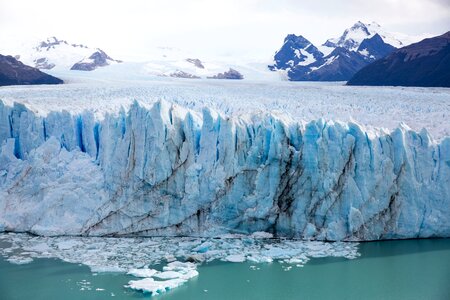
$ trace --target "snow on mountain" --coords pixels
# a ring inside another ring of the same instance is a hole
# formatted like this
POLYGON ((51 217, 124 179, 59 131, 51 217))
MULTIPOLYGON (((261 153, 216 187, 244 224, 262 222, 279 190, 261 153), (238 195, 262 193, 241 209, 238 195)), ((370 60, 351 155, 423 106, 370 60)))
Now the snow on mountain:
POLYGON ((104 72, 115 72, 119 73, 126 68, 128 73, 140 74, 140 76, 173 77, 191 79, 224 77, 224 79, 232 79, 236 78, 241 79, 235 72, 229 73, 230 69, 237 71, 246 80, 280 80, 280 75, 267 70, 267 62, 255 60, 243 61, 237 61, 234 59, 219 57, 205 58, 197 56, 193 53, 176 48, 166 47, 149 48, 148 56, 144 57, 141 62, 128 63, 126 62, 110 68, 104 72), (217 74, 230 74, 227 76, 220 76, 217 74))
POLYGON ((334 38, 327 40, 324 44, 324 46, 335 47, 342 47, 352 51, 357 51, 359 46, 365 39, 369 39, 378 34, 382 38, 384 42, 397 48, 405 46, 406 42, 402 41, 395 35, 384 30, 378 23, 374 22, 366 24, 360 21, 359 21, 348 29, 346 29, 342 35, 338 38, 334 38))
MULTIPOLYGON (((33 66, 40 69, 51 70, 69 70, 76 64, 82 62, 86 62, 91 59, 90 57, 95 56, 95 53, 103 53, 105 52, 97 48, 91 48, 82 44, 71 43, 65 40, 61 40, 55 37, 50 37, 45 40, 37 42, 30 42, 22 44, 6 50, 9 53, 25 64, 33 66)), ((109 57, 100 65, 104 66, 118 62, 120 62, 109 57)))
POLYGON ((121 63, 121 61, 112 59, 112 58, 108 56, 105 52, 100 49, 97 49, 97 51, 87 58, 85 58, 82 60, 74 64, 71 68, 71 70, 90 71, 91 71, 99 67, 102 67, 107 66, 114 63, 121 63))
POLYGON ((323 57, 323 53, 320 52, 312 43, 302 36, 299 36, 292 34, 287 35, 281 48, 276 53, 274 57, 275 64, 269 68, 274 69, 289 69, 294 67, 298 65, 302 65, 302 66, 311 64, 323 57))

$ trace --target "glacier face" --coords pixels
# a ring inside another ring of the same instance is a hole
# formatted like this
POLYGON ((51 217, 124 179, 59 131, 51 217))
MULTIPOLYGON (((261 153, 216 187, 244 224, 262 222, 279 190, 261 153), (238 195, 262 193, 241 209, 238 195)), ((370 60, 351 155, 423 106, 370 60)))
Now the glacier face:
POLYGON ((88 111, 82 113, 52 112, 45 116, 36 115, 22 104, 6 105, 0 100, 0 230, 29 232, 44 235, 71 235, 116 236, 129 235, 152 236, 165 235, 214 236, 226 233, 246 233, 265 231, 281 236, 323 240, 372 240, 381 239, 450 236, 450 137, 443 138, 437 145, 424 130, 418 133, 402 126, 389 133, 372 136, 355 123, 337 123, 320 120, 304 124, 267 114, 231 119, 206 109, 200 114, 160 100, 151 106, 134 102, 127 111, 107 114, 101 121, 88 111))

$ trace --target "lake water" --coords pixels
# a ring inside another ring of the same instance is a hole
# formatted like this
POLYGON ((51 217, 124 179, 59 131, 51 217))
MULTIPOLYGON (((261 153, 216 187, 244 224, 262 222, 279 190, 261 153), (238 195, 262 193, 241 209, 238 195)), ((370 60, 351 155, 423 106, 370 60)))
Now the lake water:
MULTIPOLYGON (((358 247, 361 256, 355 259, 350 259, 333 257, 313 258, 302 267, 291 266, 275 262, 268 264, 217 262, 208 263, 197 267, 200 275, 179 288, 153 298, 162 300, 219 299, 332 299, 450 299, 450 239, 431 239, 361 243, 358 247)), ((20 265, 10 264, 4 258, 0 258, 0 300, 19 299, 124 299, 148 298, 149 296, 123 287, 135 277, 118 273, 92 273, 88 267, 81 265, 68 263, 55 259, 36 259, 31 263, 20 265)))

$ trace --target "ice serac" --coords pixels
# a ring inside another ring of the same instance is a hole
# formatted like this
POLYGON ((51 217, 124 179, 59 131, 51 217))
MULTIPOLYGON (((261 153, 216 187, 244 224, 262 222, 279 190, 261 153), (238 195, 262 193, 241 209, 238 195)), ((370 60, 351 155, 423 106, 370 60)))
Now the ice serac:
POLYGON ((270 115, 256 115, 246 118, 229 118, 208 109, 198 114, 163 101, 148 107, 135 102, 130 108, 97 120, 91 112, 74 115, 67 112, 53 112, 44 117, 36 115, 20 103, 10 107, 0 102, 0 230, 23 231, 46 235, 64 234, 102 236, 138 235, 142 236, 171 235, 214 236, 225 233, 249 233, 263 231, 282 236, 322 240, 368 240, 423 237, 450 237, 450 138, 445 138, 439 143, 434 142, 425 130, 418 133, 402 126, 388 134, 369 135, 359 124, 315 121, 305 124, 270 115))

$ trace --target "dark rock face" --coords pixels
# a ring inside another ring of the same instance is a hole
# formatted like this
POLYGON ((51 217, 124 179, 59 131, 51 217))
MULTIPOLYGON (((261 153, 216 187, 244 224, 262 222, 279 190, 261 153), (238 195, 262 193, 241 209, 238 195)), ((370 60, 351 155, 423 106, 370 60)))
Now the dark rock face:
MULTIPOLYGON (((42 41, 36 48, 37 51, 47 51, 56 46, 63 44, 69 45, 69 43, 67 41, 63 40, 59 40, 59 39, 55 37, 50 37, 52 38, 48 38, 46 41, 42 41)), ((87 46, 80 44, 71 44, 72 47, 88 48, 87 46)))
POLYGON ((374 62, 357 72, 354 76, 347 84, 349 85, 412 86, 435 87, 450 87, 450 31, 442 35, 437 37, 426 39, 420 42, 399 49, 384 58, 374 62))
POLYGON ((195 79, 199 79, 200 77, 180 70, 178 70, 170 74, 170 77, 182 78, 195 79))
POLYGON ((237 70, 230 68, 229 71, 227 71, 223 73, 219 73, 216 75, 207 78, 212 79, 235 79, 239 80, 244 78, 242 74, 237 71, 237 70))
POLYGON ((0 55, 0 86, 11 85, 21 85, 44 84, 60 84, 64 82, 60 79, 44 73, 35 68, 25 65, 11 56, 6 56, 0 55))
POLYGON ((307 66, 299 66, 288 72, 289 79, 293 81, 346 81, 358 71, 367 64, 367 59, 362 55, 356 52, 350 51, 344 48, 338 47, 322 60, 307 66))
POLYGON ((55 67, 55 64, 51 63, 49 63, 47 58, 44 57, 42 58, 37 59, 33 62, 35 62, 35 67, 39 69, 51 69, 55 67))
POLYGON ((186 61, 193 64, 197 67, 201 69, 204 69, 205 68, 201 61, 199 59, 187 58, 186 61))
POLYGON ((293 34, 288 34, 284 40, 284 45, 276 53, 274 57, 275 64, 268 67, 272 70, 292 68, 303 62, 309 58, 305 54, 307 53, 313 56, 316 61, 322 59, 324 55, 310 42, 305 38, 301 35, 297 36, 293 34))
POLYGON ((87 71, 91 71, 97 69, 95 68, 106 66, 110 64, 110 61, 120 62, 122 61, 115 60, 110 57, 103 51, 99 49, 91 55, 87 60, 85 59, 75 64, 71 67, 71 70, 87 71))
POLYGON ((379 34, 375 34, 372 38, 363 40, 363 41, 358 48, 358 52, 367 52, 370 56, 367 58, 370 60, 374 60, 379 59, 393 52, 393 51, 397 49, 393 46, 384 42, 379 34))

